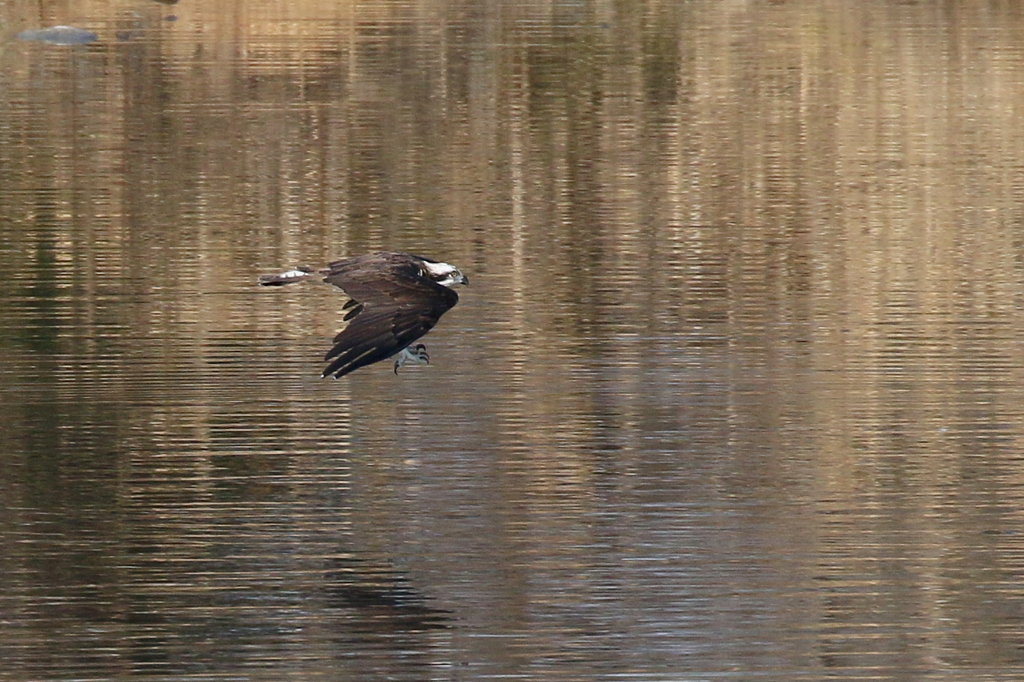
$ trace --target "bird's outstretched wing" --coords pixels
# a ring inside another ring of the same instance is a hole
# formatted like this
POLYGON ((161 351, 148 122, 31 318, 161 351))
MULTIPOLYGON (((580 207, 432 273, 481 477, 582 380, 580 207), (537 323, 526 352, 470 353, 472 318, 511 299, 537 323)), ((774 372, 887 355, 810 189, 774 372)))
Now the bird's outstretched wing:
POLYGON ((403 254, 380 253, 335 261, 322 271, 325 281, 342 289, 352 299, 344 306, 346 326, 334 337, 334 345, 324 358, 330 363, 321 375, 338 378, 359 368, 390 357, 427 333, 445 312, 457 304, 458 296, 454 291, 423 276, 418 265, 403 254))

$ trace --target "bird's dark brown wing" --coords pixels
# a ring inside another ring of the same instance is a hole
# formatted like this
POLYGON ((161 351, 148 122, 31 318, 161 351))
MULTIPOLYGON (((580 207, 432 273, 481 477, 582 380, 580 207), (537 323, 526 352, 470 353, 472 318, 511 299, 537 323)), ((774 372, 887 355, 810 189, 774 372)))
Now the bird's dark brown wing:
POLYGON ((457 303, 458 297, 454 291, 422 276, 416 262, 404 254, 381 253, 341 260, 330 264, 324 271, 325 281, 339 287, 352 299, 345 307, 347 325, 334 338, 334 345, 324 358, 330 362, 322 375, 338 378, 359 368, 390 357, 427 333, 445 312, 457 303))

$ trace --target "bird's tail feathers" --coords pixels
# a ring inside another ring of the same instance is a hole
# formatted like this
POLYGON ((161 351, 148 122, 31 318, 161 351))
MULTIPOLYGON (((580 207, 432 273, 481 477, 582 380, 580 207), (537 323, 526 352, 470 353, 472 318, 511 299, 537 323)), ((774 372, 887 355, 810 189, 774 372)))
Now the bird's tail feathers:
POLYGON ((309 279, 314 276, 314 271, 310 268, 304 266, 300 266, 296 268, 279 274, 269 275, 260 275, 258 278, 258 283, 263 286, 281 286, 309 279))

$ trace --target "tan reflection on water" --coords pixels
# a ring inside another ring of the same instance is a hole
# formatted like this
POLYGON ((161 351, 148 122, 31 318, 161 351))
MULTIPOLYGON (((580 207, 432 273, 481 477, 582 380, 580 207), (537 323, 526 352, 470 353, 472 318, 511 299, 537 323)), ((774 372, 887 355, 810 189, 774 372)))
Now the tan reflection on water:
POLYGON ((0 242, 7 288, 0 300, 0 572, 9 577, 1 602, 0 639, 18 679, 124 674, 318 676, 580 679, 663 679, 683 674, 950 678, 982 666, 989 679, 1012 679, 1021 667, 1021 352, 1024 15, 1000 3, 686 2, 607 3, 181 2, 176 5, 99 2, 34 9, 0 6, 0 24, 12 32, 65 22, 97 32, 99 41, 76 48, 6 40, 0 51, 0 242), (344 299, 322 285, 269 292, 254 288, 255 274, 381 248, 400 248, 458 263, 473 283, 427 341, 434 365, 393 375, 383 364, 337 382, 317 378, 344 299))

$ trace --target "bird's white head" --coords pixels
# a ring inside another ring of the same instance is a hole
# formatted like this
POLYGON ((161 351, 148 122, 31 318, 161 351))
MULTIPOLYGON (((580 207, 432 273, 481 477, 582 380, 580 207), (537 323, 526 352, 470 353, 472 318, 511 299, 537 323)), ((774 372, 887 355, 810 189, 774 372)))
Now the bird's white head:
POLYGON ((424 268, 431 278, 439 284, 447 287, 451 287, 457 284, 461 284, 468 285, 468 278, 461 273, 458 268, 450 264, 442 262, 433 262, 424 260, 424 268))

